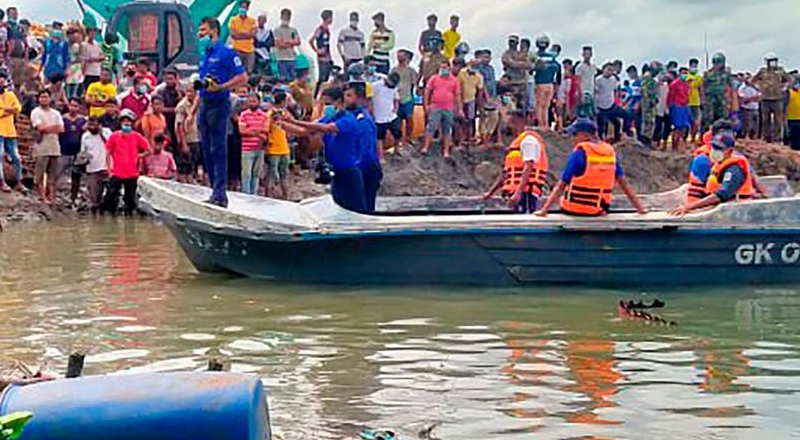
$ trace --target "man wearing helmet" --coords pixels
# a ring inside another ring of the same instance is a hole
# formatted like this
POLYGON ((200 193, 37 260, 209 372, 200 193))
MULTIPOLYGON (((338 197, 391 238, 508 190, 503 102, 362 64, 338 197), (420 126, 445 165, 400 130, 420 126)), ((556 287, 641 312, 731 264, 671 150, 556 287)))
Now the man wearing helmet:
POLYGON ((703 91, 702 95, 703 105, 703 133, 717 121, 728 118, 731 110, 734 106, 734 101, 737 96, 733 87, 733 78, 726 64, 725 54, 717 53, 712 58, 712 68, 706 72, 703 79, 703 91))
POLYGON ((783 138, 782 134, 782 130, 785 119, 784 114, 784 94, 787 87, 791 82, 791 78, 778 63, 778 56, 773 53, 767 53, 764 58, 766 66, 761 68, 752 80, 757 85, 762 94, 762 102, 761 107, 762 113, 761 128, 761 132, 764 139, 769 142, 781 142, 783 138))
POLYGON ((539 127, 549 131, 550 127, 549 111, 554 95, 556 82, 560 72, 560 66, 556 58, 557 54, 549 50, 550 44, 549 36, 543 35, 536 39, 537 55, 537 61, 535 69, 535 95, 536 117, 539 127))

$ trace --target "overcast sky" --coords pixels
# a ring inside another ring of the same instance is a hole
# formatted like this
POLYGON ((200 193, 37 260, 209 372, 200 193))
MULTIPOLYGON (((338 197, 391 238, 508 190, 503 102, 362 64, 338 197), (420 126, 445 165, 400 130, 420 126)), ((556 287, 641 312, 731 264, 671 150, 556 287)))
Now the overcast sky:
MULTIPOLYGON (((704 32, 708 34, 710 52, 723 50, 734 69, 752 69, 761 65, 763 54, 775 51, 781 58, 781 62, 789 69, 800 66, 800 48, 789 43, 797 37, 797 19, 800 15, 800 0, 441 0, 437 3, 426 0, 341 0, 336 2, 334 32, 346 25, 348 11, 356 10, 362 13, 362 30, 371 29, 371 17, 378 3, 386 14, 389 27, 396 31, 399 47, 414 48, 428 12, 439 14, 441 28, 447 25, 447 17, 454 13, 462 17, 461 34, 472 48, 488 47, 498 54, 504 47, 506 35, 513 33, 533 37, 545 32, 555 42, 562 44, 564 57, 578 58, 582 44, 595 45, 596 63, 617 58, 640 65, 647 59, 655 57, 662 60, 676 59, 684 65, 691 56, 704 59, 704 32)), ((295 14, 294 24, 306 40, 317 24, 319 13, 329 2, 309 0, 292 0, 284 3, 261 0, 255 0, 251 11, 263 11, 269 14, 271 24, 275 24, 279 9, 283 6, 290 6, 295 14)), ((3 8, 14 4, 20 6, 22 15, 40 21, 77 18, 78 10, 73 0, 0 0, 3 8)))

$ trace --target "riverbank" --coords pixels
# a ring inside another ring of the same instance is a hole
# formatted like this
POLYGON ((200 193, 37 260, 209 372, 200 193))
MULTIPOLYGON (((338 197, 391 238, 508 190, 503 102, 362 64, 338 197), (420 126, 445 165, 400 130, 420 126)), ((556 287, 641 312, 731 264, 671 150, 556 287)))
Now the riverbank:
MULTIPOLYGON (((499 174, 504 152, 501 148, 461 147, 454 150, 451 158, 445 160, 438 152, 427 156, 409 148, 394 156, 387 155, 384 169, 383 196, 418 196, 435 195, 482 196, 499 174)), ((617 145, 617 151, 628 178, 639 193, 651 193, 671 190, 685 183, 687 170, 692 157, 690 152, 676 153, 645 149, 636 142, 624 141, 617 145)), ((34 192, 22 193, 0 193, 0 219, 7 222, 48 220, 86 215, 85 201, 81 200, 75 207, 70 204, 67 195, 68 186, 63 186, 56 201, 50 205, 43 203, 34 192)), ((739 142, 739 150, 749 158, 760 175, 786 175, 796 187, 800 182, 800 154, 783 145, 745 140, 739 142)), ((572 149, 569 139, 553 134, 546 134, 550 163, 550 183, 556 182, 572 149)), ((313 173, 309 170, 298 170, 291 174, 289 185, 290 199, 298 200, 325 195, 326 188, 313 183, 313 173)))

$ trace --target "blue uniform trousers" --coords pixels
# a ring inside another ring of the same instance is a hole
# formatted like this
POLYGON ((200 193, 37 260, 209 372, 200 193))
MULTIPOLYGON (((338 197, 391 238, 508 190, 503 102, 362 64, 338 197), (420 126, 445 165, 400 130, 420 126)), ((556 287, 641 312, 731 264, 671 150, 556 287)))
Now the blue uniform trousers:
POLYGON ((198 127, 201 138, 201 146, 205 164, 205 169, 211 183, 212 191, 211 201, 227 202, 226 190, 227 186, 227 136, 231 110, 230 101, 226 99, 224 100, 202 101, 199 109, 198 120, 198 127))
POLYGON ((362 165, 361 169, 364 185, 365 202, 366 212, 369 213, 374 213, 376 209, 376 200, 381 184, 383 176, 382 169, 380 162, 373 162, 366 165, 362 165))
POLYGON ((334 176, 331 187, 331 193, 335 203, 341 207, 348 210, 359 213, 366 213, 364 183, 361 170, 357 167, 334 169, 334 176))

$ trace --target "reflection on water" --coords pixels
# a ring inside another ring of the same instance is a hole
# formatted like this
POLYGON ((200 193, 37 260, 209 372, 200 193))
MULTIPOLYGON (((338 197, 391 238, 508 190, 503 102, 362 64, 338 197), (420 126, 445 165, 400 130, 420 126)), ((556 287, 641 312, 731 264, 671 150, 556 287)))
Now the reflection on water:
POLYGON ((68 353, 76 349, 88 350, 87 373, 190 370, 204 368, 209 348, 231 357, 232 370, 259 374, 269 388, 276 434, 282 439, 336 439, 355 433, 363 426, 393 428, 411 439, 426 427, 442 439, 576 439, 779 439, 800 437, 800 297, 794 289, 722 291, 664 292, 668 317, 681 325, 675 328, 651 327, 616 319, 615 300, 628 293, 597 291, 456 291, 284 286, 196 275, 166 231, 149 222, 104 221, 72 224, 13 225, 0 235, 0 345, 1 355, 63 371, 68 353))

